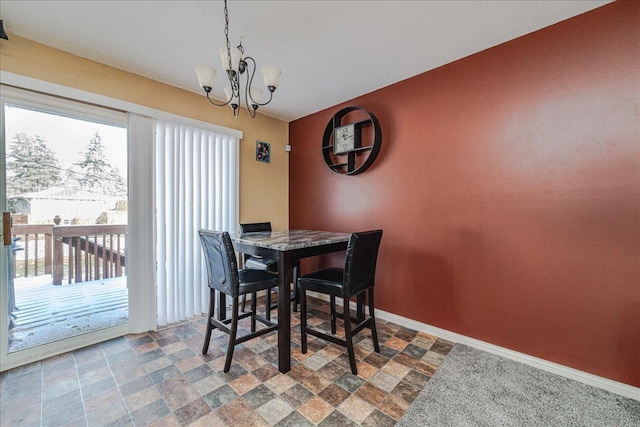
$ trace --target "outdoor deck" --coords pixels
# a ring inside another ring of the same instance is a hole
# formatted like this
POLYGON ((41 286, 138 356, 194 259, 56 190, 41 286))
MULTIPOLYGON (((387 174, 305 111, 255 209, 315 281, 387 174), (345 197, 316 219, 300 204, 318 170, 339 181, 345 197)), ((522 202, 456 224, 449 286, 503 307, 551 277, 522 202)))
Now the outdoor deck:
POLYGON ((128 291, 125 277, 105 278, 99 280, 54 286, 51 274, 32 277, 15 279, 15 304, 16 308, 13 312, 13 327, 10 331, 9 353, 15 351, 105 328, 128 322, 128 291))

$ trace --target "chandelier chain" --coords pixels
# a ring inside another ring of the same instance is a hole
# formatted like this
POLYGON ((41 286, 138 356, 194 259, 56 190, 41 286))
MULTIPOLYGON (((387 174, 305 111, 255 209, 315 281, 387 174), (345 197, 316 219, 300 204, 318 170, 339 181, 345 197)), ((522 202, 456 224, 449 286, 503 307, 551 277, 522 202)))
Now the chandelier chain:
POLYGON ((229 21, 227 4, 227 0, 224 0, 224 4, 225 24, 225 30, 226 44, 228 56, 228 67, 229 73, 232 69, 231 54, 231 50, 229 38, 229 21))

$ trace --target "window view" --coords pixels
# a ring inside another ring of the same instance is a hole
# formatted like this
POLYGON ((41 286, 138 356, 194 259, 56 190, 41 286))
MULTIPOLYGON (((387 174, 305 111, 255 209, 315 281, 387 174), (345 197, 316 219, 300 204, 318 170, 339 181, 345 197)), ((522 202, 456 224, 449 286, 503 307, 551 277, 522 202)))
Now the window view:
POLYGON ((7 206, 12 218, 12 260, 9 264, 9 353, 127 322, 128 314, 128 300, 126 279, 125 240, 127 225, 127 132, 126 128, 5 104, 5 153, 7 206))

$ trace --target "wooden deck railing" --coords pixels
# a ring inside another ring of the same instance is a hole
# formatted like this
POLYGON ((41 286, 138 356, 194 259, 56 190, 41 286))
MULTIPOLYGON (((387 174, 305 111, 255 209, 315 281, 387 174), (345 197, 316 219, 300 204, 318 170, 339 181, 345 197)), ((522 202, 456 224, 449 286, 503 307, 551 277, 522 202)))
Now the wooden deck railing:
POLYGON ((127 226, 122 224, 113 225, 66 225, 62 226, 48 225, 17 225, 12 227, 12 234, 24 251, 22 256, 24 265, 19 265, 15 256, 13 268, 14 278, 19 273, 21 277, 37 276, 44 274, 52 274, 53 285, 61 285, 65 279, 70 283, 75 283, 112 277, 119 277, 125 275, 125 239, 127 226))

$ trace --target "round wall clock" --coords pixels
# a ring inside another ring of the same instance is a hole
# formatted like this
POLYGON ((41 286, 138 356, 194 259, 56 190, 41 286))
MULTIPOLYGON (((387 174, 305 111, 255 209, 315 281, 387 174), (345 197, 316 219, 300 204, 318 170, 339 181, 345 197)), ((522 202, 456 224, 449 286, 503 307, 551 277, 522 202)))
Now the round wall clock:
POLYGON ((328 123, 325 129, 322 142, 322 151, 325 162, 330 169, 338 174, 355 175, 362 173, 373 164, 381 148, 382 136, 380 125, 376 117, 365 109, 358 107, 347 107, 337 112, 328 123))

